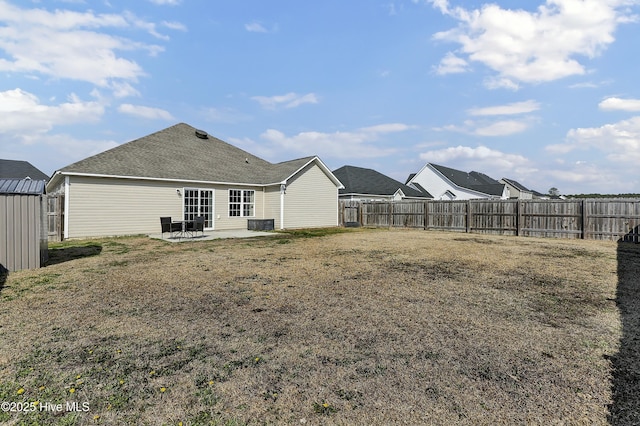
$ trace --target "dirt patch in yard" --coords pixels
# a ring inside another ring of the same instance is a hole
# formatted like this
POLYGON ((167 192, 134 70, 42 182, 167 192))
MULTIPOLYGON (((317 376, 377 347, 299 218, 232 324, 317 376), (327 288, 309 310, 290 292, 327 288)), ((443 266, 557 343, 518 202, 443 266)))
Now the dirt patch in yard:
POLYGON ((125 238, 66 243, 58 248, 71 254, 69 261, 53 250, 54 264, 36 271, 10 273, 0 293, 0 400, 22 403, 86 403, 87 410, 39 410, 25 413, 0 412, 0 421, 24 421, 39 424, 351 424, 601 424, 634 417, 628 411, 639 408, 624 395, 638 386, 621 372, 637 359, 632 318, 619 313, 632 308, 634 283, 638 283, 638 245, 624 244, 626 262, 620 267, 620 247, 611 242, 538 239, 418 231, 353 229, 343 233, 285 234, 261 239, 204 241, 174 244, 143 238, 125 238))

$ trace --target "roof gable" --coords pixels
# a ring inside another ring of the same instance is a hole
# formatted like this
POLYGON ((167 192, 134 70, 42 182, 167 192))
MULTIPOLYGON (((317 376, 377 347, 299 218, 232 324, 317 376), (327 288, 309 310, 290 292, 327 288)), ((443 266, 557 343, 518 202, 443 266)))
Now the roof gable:
POLYGON ((520 191, 529 192, 533 192, 533 191, 525 187, 525 186, 514 180, 505 178, 502 178, 502 181, 520 191))
POLYGON ((451 182, 457 186, 493 196, 502 196, 504 189, 504 185, 484 174, 477 172, 471 172, 469 173, 446 167, 430 163, 431 167, 433 168, 451 182))
POLYGON ((97 175, 106 176, 225 183, 263 185, 283 182, 315 158, 314 156, 273 164, 184 123, 183 122, 69 165, 59 170, 63 174, 97 175))
POLYGON ((374 170, 370 169, 352 166, 347 165, 333 171, 333 174, 343 183, 344 188, 339 191, 340 194, 354 194, 377 195, 394 196, 399 189, 407 197, 431 198, 430 194, 421 192, 419 190, 406 185, 374 170))
POLYGON ((14 160, 0 159, 0 179, 22 179, 29 178, 35 180, 48 180, 49 178, 47 175, 26 161, 14 160))

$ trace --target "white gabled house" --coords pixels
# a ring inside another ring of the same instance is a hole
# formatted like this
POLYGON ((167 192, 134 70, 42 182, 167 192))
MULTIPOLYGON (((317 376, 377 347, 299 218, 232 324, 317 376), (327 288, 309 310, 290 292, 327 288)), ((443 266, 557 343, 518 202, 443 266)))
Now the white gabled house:
POLYGON ((480 199, 507 199, 509 195, 505 184, 499 182, 482 173, 476 172, 465 172, 431 163, 427 163, 420 171, 409 176, 406 184, 417 188, 423 188, 437 200, 457 200, 480 199))
POLYGON ((247 229, 248 219, 273 219, 275 229, 338 226, 338 192, 343 186, 317 155, 274 164, 253 155, 186 124, 181 123, 77 162, 56 171, 47 186, 48 194, 64 194, 64 238, 160 233, 160 217, 169 216, 176 220, 192 220, 197 216, 205 216, 205 230, 247 229))

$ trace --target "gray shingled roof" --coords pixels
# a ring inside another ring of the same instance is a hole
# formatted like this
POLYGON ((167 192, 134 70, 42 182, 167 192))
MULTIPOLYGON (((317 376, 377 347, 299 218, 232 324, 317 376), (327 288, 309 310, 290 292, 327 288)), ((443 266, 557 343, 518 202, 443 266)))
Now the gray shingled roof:
POLYGON ((502 180, 514 187, 520 191, 533 192, 533 191, 527 188, 523 185, 516 181, 512 179, 504 178, 502 178, 502 180))
POLYGON ((469 173, 431 163, 432 166, 457 186, 469 189, 489 195, 501 196, 503 193, 504 185, 484 174, 477 172, 471 172, 469 173))
POLYGON ((0 159, 0 179, 20 179, 29 178, 35 180, 48 180, 50 177, 26 161, 14 160, 0 159))
POLYGON ((0 194, 40 195, 39 194, 45 194, 46 180, 20 179, 0 179, 0 194))
POLYGON ((416 189, 406 185, 374 170, 370 169, 352 166, 344 166, 332 172, 343 184, 345 188, 339 190, 339 194, 357 194, 376 195, 393 196, 399 188, 407 197, 434 198, 427 192, 423 193, 416 189))
MULTIPOLYGON (((314 158, 314 156, 307 157, 275 164, 270 163, 243 150, 209 135, 204 138, 196 136, 197 129, 184 123, 180 123, 173 126, 127 143, 64 167, 59 172, 74 174, 85 174, 177 180, 255 184, 262 185, 282 182, 314 158)), ((200 131, 202 136, 207 134, 200 131)))

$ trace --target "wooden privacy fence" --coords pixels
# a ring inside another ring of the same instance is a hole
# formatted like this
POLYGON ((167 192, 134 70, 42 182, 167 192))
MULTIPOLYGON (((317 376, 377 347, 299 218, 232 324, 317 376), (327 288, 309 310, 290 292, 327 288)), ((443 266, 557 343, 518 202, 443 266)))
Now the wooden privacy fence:
POLYGON ((63 240, 64 224, 64 195, 48 195, 47 200, 47 214, 48 236, 48 241, 55 242, 59 242, 63 240))
POLYGON ((342 226, 350 226, 356 223, 362 226, 379 227, 402 227, 509 235, 540 237, 575 238, 587 239, 640 241, 640 200, 624 199, 580 199, 578 200, 494 200, 371 202, 348 200, 340 200, 340 220, 342 226))

